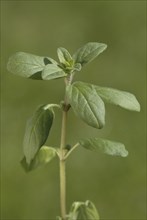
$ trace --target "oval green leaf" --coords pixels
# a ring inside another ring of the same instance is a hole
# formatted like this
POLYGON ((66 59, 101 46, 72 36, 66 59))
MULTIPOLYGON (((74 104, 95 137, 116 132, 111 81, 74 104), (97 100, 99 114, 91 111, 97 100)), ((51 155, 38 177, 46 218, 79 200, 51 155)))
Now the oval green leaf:
POLYGON ((72 205, 71 210, 69 214, 68 220, 98 220, 100 219, 99 216, 98 212, 94 204, 90 201, 86 201, 85 203, 83 202, 74 202, 72 205))
POLYGON ((104 126, 105 122, 105 107, 103 102, 96 92, 94 87, 85 83, 80 82, 76 82, 71 85, 67 87, 67 98, 74 111, 76 115, 89 125, 96 128, 101 128, 104 126))
POLYGON ((8 62, 7 67, 8 71, 10 71, 10 72, 20 76, 35 79, 41 79, 40 74, 40 73, 44 68, 47 64, 57 64, 57 62, 51 58, 47 57, 42 57, 27 53, 23 52, 18 52, 16 53, 10 57, 8 62), (32 76, 35 75, 35 77, 32 76))
POLYGON ((56 65, 52 64, 49 64, 45 66, 42 72, 42 78, 45 80, 58 79, 56 78, 66 77, 67 75, 61 68, 56 65))
POLYGON ((40 148, 45 143, 47 139, 53 122, 54 114, 52 108, 46 108, 45 109, 46 105, 43 105, 38 108, 33 115, 27 122, 25 134, 23 144, 23 149, 27 164, 30 164, 33 159, 40 148))
POLYGON ((95 86, 95 89, 98 94, 105 102, 113 104, 118 105, 123 108, 134 111, 140 111, 140 105, 136 98, 133 94, 130 93, 125 91, 121 91, 116 89, 111 88, 107 88, 103 87, 95 86))
POLYGON ((79 48, 75 54, 74 53, 73 58, 76 63, 80 63, 82 66, 90 62, 94 59, 107 48, 107 45, 103 43, 94 42, 90 42, 86 44, 83 47, 79 48))
POLYGON ((123 143, 108 140, 99 138, 90 138, 88 139, 84 139, 79 141, 79 144, 85 148, 92 151, 105 153, 106 154, 114 156, 120 156, 124 157, 128 156, 128 152, 125 148, 124 144, 121 144, 123 143))
POLYGON ((35 169, 48 163, 56 156, 56 152, 55 148, 50 147, 46 146, 42 146, 39 150, 34 158, 29 165, 27 164, 25 156, 22 160, 21 163, 26 172, 28 172, 35 169))

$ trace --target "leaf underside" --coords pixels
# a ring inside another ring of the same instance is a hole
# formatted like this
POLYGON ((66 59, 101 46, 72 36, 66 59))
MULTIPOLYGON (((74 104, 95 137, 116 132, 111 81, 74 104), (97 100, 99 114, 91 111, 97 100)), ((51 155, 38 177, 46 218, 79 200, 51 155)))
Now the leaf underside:
POLYGON ((34 157, 40 148, 42 146, 43 146, 47 139, 52 125, 54 114, 52 109, 45 109, 43 108, 47 105, 42 105, 37 109, 33 115, 27 122, 25 134, 24 138, 23 145, 24 154, 26 158, 26 161, 29 165, 34 157))

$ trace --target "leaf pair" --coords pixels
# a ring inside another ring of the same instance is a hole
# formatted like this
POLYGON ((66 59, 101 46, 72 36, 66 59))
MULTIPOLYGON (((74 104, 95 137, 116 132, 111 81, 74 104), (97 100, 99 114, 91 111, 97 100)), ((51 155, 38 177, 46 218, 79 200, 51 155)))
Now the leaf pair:
POLYGON ((101 87, 86 83, 80 82, 76 82, 71 85, 67 86, 67 90, 66 93, 68 100, 68 101, 72 107, 76 115, 89 125, 95 128, 101 128, 104 126, 105 122, 105 106, 103 101, 113 104, 118 105, 123 108, 134 111, 140 111, 140 106, 137 100, 133 94, 127 92, 114 89, 110 88, 101 87))
POLYGON ((68 220, 99 220, 99 215, 97 210, 94 204, 90 201, 86 201, 85 203, 83 202, 74 202, 71 208, 69 215, 68 220))
MULTIPOLYGON (((100 219, 99 216, 98 212, 95 206, 91 201, 87 200, 86 202, 74 202, 72 205, 71 210, 70 208, 70 213, 68 214, 66 219, 69 220, 98 220, 100 219)), ((56 216, 56 220, 62 220, 62 218, 58 216, 57 218, 56 216)))
POLYGON ((101 43, 93 42, 89 42, 79 49, 77 51, 72 57, 69 52, 64 48, 60 47, 57 51, 58 56, 60 63, 58 63, 53 59, 49 57, 42 57, 27 53, 22 52, 18 52, 10 57, 7 65, 7 69, 11 72, 17 75, 19 75, 27 78, 43 80, 48 80, 60 78, 65 77, 69 74, 70 74, 76 71, 80 71, 82 66, 96 58, 99 54, 105 50, 107 46, 105 44, 101 43))
POLYGON ((11 72, 17 75, 18 75, 29 78, 35 79, 39 79, 48 80, 56 78, 65 77, 66 75, 63 70, 59 67, 56 61, 51 58, 47 57, 42 57, 27 53, 21 52, 17 52, 16 54, 12 55, 9 59, 7 66, 7 69, 11 72))

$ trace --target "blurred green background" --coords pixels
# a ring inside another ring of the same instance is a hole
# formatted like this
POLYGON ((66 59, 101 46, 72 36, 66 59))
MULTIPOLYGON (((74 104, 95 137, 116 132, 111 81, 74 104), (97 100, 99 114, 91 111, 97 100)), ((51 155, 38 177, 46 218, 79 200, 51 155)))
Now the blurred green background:
MULTIPOLYGON (((107 43, 108 49, 94 61, 83 68, 81 72, 76 75, 75 80, 81 80, 104 86, 109 86, 134 93, 141 104, 141 113, 130 112, 111 105, 106 105, 106 125, 101 131, 91 128, 76 118, 72 112, 69 113, 68 135, 67 143, 74 144, 82 137, 102 137, 123 142, 129 152, 129 156, 125 158, 114 157, 90 152, 79 148, 71 156, 67 164, 67 203, 68 211, 73 200, 79 201, 92 200, 96 205, 103 220, 146 220, 145 191, 146 186, 145 177, 146 173, 145 166, 146 157, 145 144, 145 115, 146 59, 145 55, 146 49, 146 40, 145 36, 146 28, 146 1, 42 1, 12 1, 2 0, 1 5, 1 32, 1 91, 2 115, 1 120, 2 124, 1 141, 1 178, 2 182, 1 187, 2 191, 1 198, 1 220, 54 220, 56 215, 60 215, 59 200, 59 176, 58 161, 54 160, 46 166, 27 174, 22 169, 19 162, 22 157, 22 143, 26 120, 30 117, 37 106, 43 103, 58 103, 63 99, 64 89, 63 79, 51 81, 33 81, 10 74, 6 69, 6 64, 9 56, 18 51, 27 52, 42 56, 49 56, 57 60, 56 49, 61 46, 66 48, 72 53, 87 42, 93 41, 107 43)), ((56 117, 49 140, 47 141, 48 145, 59 146, 61 118, 61 114, 56 110, 56 117)))

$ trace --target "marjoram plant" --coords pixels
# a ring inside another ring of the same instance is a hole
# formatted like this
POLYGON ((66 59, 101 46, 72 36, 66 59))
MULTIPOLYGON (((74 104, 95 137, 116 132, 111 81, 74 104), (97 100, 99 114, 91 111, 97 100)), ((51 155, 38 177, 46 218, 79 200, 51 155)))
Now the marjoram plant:
POLYGON ((28 172, 40 166, 48 163, 55 157, 59 157, 60 171, 60 195, 61 217, 58 216, 56 219, 61 220, 98 220, 99 216, 98 212, 94 204, 90 201, 82 202, 78 201, 73 203, 69 212, 66 211, 66 174, 65 170, 66 160, 73 151, 80 146, 86 149, 96 152, 102 152, 109 155, 125 157, 129 154, 123 143, 118 142, 100 138, 100 137, 80 139, 74 146, 66 145, 66 137, 67 115, 69 110, 72 110, 78 118, 82 120, 88 125, 97 129, 103 128, 105 124, 105 102, 116 105, 129 110, 136 111, 140 111, 140 105, 134 95, 128 92, 111 88, 103 87, 92 84, 79 81, 73 82, 75 73, 80 71, 83 67, 94 59, 108 47, 105 43, 89 42, 79 49, 71 56, 69 52, 66 49, 61 47, 57 49, 57 54, 60 62, 57 62, 53 59, 49 57, 44 57, 22 52, 18 52, 10 57, 7 66, 8 70, 13 73, 27 78, 39 80, 49 80, 63 78, 65 85, 65 99, 58 104, 46 104, 39 106, 30 119, 27 121, 23 144, 23 149, 24 157, 21 162, 24 169, 28 172), (54 120, 54 108, 58 108, 62 113, 61 138, 59 148, 51 147, 45 145, 54 120))

